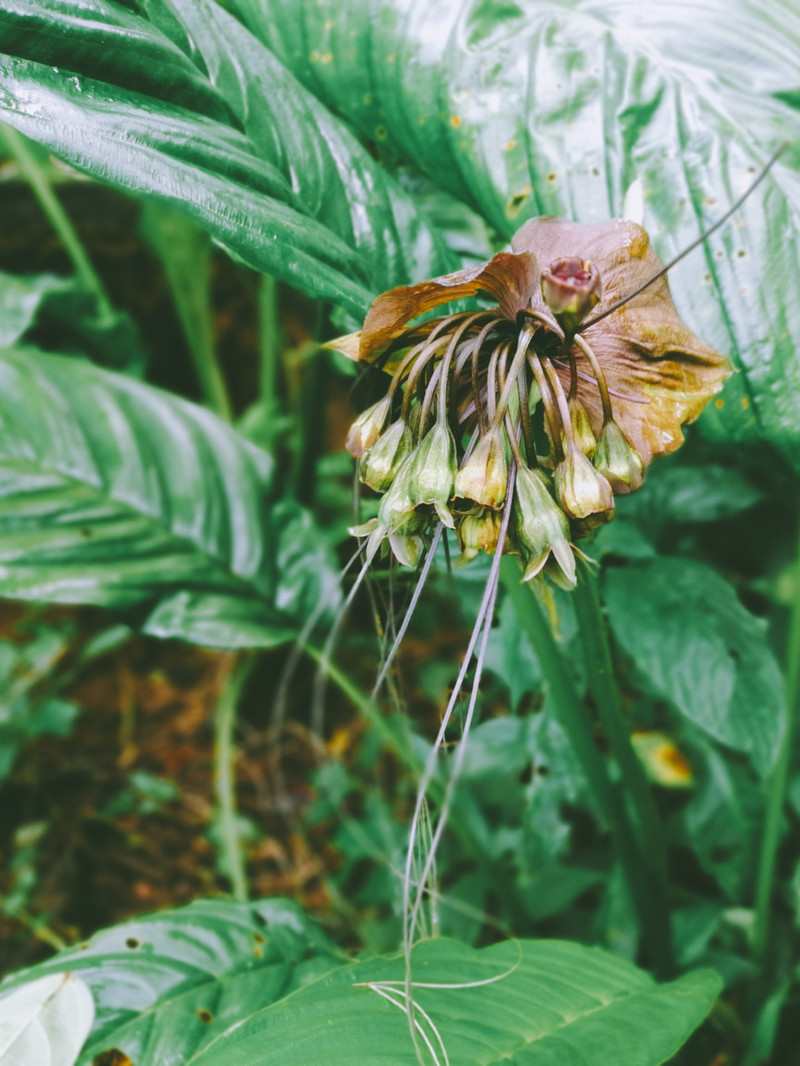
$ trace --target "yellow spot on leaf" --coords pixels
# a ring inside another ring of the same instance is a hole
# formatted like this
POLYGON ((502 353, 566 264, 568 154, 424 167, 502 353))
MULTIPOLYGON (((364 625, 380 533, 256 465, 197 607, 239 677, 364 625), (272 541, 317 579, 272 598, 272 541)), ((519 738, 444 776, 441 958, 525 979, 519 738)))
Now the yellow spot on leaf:
POLYGON ((452 115, 450 119, 450 123, 454 128, 458 128, 461 124, 462 121, 460 117, 456 115, 452 115))
POLYGON ((693 774, 691 765, 686 757, 665 734, 653 731, 641 731, 633 734, 631 738, 635 751, 651 780, 665 787, 676 788, 684 788, 693 785, 693 774))
POLYGON ((724 406, 724 400, 720 399, 719 399, 715 402, 715 406, 719 409, 723 408, 724 406))

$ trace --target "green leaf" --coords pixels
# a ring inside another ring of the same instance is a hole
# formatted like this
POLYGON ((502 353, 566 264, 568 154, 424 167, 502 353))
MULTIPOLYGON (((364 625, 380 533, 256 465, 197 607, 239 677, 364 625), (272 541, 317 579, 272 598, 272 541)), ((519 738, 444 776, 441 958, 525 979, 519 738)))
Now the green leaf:
POLYGON ((71 973, 61 973, 43 977, 21 987, 0 1001, 0 1060, 4 1066, 30 1066, 35 1063, 45 1066, 73 1066, 91 1027, 94 1013, 92 997, 83 981, 71 973))
MULTIPOLYGON (((673 1055, 709 1010, 722 982, 710 971, 692 973, 675 982, 659 986, 644 972, 600 950, 560 941, 507 942, 477 951, 455 941, 441 939, 420 944, 413 954, 414 997, 424 1062, 463 1066, 487 1066, 491 1064, 584 1066, 587 1062, 617 1066, 656 1066, 673 1055)), ((357 963, 336 971, 281 1002, 263 1010, 191 1060, 193 1066, 309 1066, 337 1066, 356 1062, 379 1066, 406 1066, 415 1060, 403 1004, 403 959, 396 957, 357 963)))
POLYGON ((622 498, 621 513, 631 515, 649 530, 659 530, 671 523, 695 523, 716 522, 741 513, 764 499, 764 490, 755 485, 739 470, 734 467, 715 463, 693 466, 677 461, 680 457, 657 464, 648 475, 645 490, 637 494, 622 498))
POLYGON ((146 385, 80 361, 28 351, 0 352, 0 572, 6 597, 66 603, 89 603, 135 611, 145 630, 221 646, 271 645, 285 639, 298 618, 288 613, 306 606, 321 582, 330 581, 329 563, 318 558, 318 571, 302 584, 295 569, 279 575, 273 556, 281 535, 275 536, 269 506, 274 462, 209 412, 146 385), (275 606, 279 598, 287 613, 275 606))
POLYGON ((665 262, 723 214, 782 140, 792 146, 727 228, 673 271, 671 281, 679 311, 704 340, 731 356, 743 373, 729 380, 722 403, 704 415, 705 428, 715 437, 747 443, 767 439, 800 472, 800 365, 794 353, 800 326, 800 277, 796 269, 800 223, 800 150, 797 145, 797 70, 800 63, 800 21, 791 0, 765 5, 748 0, 712 0, 701 7, 664 4, 656 0, 621 7, 615 0, 575 0, 568 4, 461 2, 410 5, 404 0, 320 0, 233 0, 233 9, 314 94, 349 119, 364 137, 385 145, 481 212, 506 239, 525 220, 536 215, 566 216, 585 223, 620 216, 628 186, 640 179, 644 194, 644 224, 665 262))
MULTIPOLYGON (((65 950, 46 962, 14 975, 0 987, 0 993, 35 977, 75 970, 92 992, 97 1007, 94 1027, 79 1066, 90 1066, 94 1056, 116 1046, 140 1066, 164 1066, 166 1062, 183 1063, 232 1024, 242 1020, 340 963, 333 947, 292 902, 271 899, 247 905, 218 901, 197 901, 184 908, 164 911, 99 932, 84 944, 65 950)), ((25 1059, 27 1066, 45 1059, 25 1059)))
POLYGON ((269 272, 316 297, 337 301, 361 317, 377 289, 453 266, 453 258, 409 198, 340 121, 327 112, 256 38, 212 0, 176 0, 151 6, 155 23, 110 1, 13 0, 0 12, 0 38, 10 57, 0 65, 0 114, 11 124, 83 170, 126 190, 150 194, 183 210, 250 266, 269 272))
POLYGON ((10 346, 17 342, 33 324, 47 295, 70 287, 70 282, 66 279, 47 274, 28 277, 13 275, 0 271, 0 348, 10 346))
POLYGON ((144 365, 144 355, 135 325, 127 314, 118 312, 108 313, 98 306, 97 294, 86 291, 76 279, 51 275, 19 276, 0 272, 0 349, 16 345, 35 329, 41 347, 74 355, 76 347, 100 364, 139 375, 144 365))
POLYGON ((715 739, 749 755, 758 772, 765 775, 772 765, 784 728, 781 672, 766 639, 766 623, 753 616, 740 604, 732 587, 707 566, 693 560, 664 557, 624 568, 609 568, 604 585, 606 605, 613 632, 621 647, 636 663, 642 685, 650 692, 670 700, 677 710, 715 739))
POLYGON ((732 902, 740 901, 748 892, 757 863, 761 835, 763 831, 763 792, 752 772, 723 755, 707 742, 696 746, 693 758, 696 782, 690 801, 677 818, 679 837, 684 845, 694 850, 702 867, 717 881, 732 902))

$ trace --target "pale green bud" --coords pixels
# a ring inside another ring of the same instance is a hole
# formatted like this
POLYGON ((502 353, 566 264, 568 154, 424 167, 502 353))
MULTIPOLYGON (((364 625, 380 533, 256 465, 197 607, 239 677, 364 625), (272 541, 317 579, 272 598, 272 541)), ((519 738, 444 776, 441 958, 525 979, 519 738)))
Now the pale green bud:
POLYGON ((588 415, 584 406, 576 396, 568 400, 573 437, 576 445, 590 460, 595 452, 597 442, 589 421, 588 415))
POLYGON ((367 450, 373 446, 381 434, 385 423, 390 413, 392 402, 392 397, 388 395, 381 400, 374 404, 360 415, 351 426, 345 446, 349 452, 357 458, 361 458, 367 450))
POLYGON ((401 564, 412 568, 416 567, 425 545, 419 536, 404 536, 397 534, 391 534, 388 539, 392 552, 401 564))
POLYGON ((454 521, 447 505, 453 493, 453 487, 456 470, 456 445, 451 431, 445 423, 437 421, 436 425, 428 432, 416 449, 411 459, 409 480, 411 499, 418 505, 432 505, 441 521, 449 528, 454 528, 454 521))
POLYGON ((514 524, 512 541, 525 560, 524 582, 533 579, 545 568, 552 574, 557 572, 559 579, 555 582, 569 588, 574 587, 576 582, 576 566, 572 547, 569 540, 570 534, 569 522, 551 494, 545 475, 538 469, 518 467, 514 505, 514 524))
POLYGON ((473 507, 459 518, 457 529, 458 538, 462 553, 455 565, 462 565, 474 559, 481 550, 493 555, 497 549, 502 521, 502 513, 490 507, 473 507))
POLYGON ((593 461, 597 470, 607 478, 615 492, 625 492, 639 488, 644 481, 644 465, 640 455, 627 439, 615 422, 609 421, 604 426, 598 442, 593 461))
POLYGON ((456 474, 454 486, 454 496, 469 499, 479 505, 497 509, 501 507, 506 497, 508 476, 508 467, 502 430, 496 429, 480 439, 470 457, 456 474))
POLYGON ((380 501, 378 516, 378 523, 389 533, 393 534, 401 529, 414 516, 415 504, 410 495, 409 488, 412 456, 407 456, 400 465, 389 488, 380 501))
POLYGON ((378 439, 374 445, 363 455, 359 463, 359 476, 361 481, 377 492, 384 492, 389 488, 400 465, 412 449, 411 435, 403 420, 399 418, 378 439))
POLYGON ((557 496, 563 510, 572 518, 581 519, 600 513, 610 516, 614 508, 613 494, 609 483, 604 476, 597 471, 589 460, 572 442, 566 446, 565 458, 555 468, 555 483, 557 496))

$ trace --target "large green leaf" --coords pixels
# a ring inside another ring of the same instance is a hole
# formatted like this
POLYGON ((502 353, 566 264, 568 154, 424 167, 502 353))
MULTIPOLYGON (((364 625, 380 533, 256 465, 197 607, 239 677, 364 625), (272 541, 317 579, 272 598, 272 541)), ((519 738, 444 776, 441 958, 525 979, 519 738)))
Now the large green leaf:
POLYGON ((0 352, 0 574, 5 597, 134 609, 146 630, 220 646, 269 645, 288 638, 293 624, 331 583, 331 573, 304 512, 295 507, 271 514, 272 460, 209 412, 150 386, 79 361, 23 350, 0 352), (316 552, 316 568, 301 572, 296 552, 316 552), (291 554, 279 571, 275 560, 291 554))
POLYGON ((772 764, 784 728, 782 682, 779 667, 766 639, 766 624, 749 613, 740 603, 732 587, 706 565, 693 560, 663 557, 622 568, 610 568, 605 575, 604 591, 610 622, 617 641, 636 663, 644 686, 656 695, 666 697, 685 716, 711 736, 734 749, 748 753, 759 772, 765 774, 772 764))
POLYGON ((132 192, 149 193, 184 210, 251 266, 273 273, 315 296, 336 300, 357 315, 363 314, 375 290, 452 265, 450 254, 409 198, 341 123, 310 95, 262 44, 212 0, 173 0, 153 5, 154 23, 111 0, 12 0, 0 10, 0 45, 7 54, 0 65, 0 117, 88 173, 132 192))
MULTIPOLYGON (((659 986, 645 973, 608 953, 562 941, 507 942, 477 951, 455 941, 441 939, 423 943, 414 951, 414 997, 424 1063, 476 1066, 505 1063, 524 1066, 656 1066, 671 1057, 708 1012, 722 982, 710 971, 692 973, 673 983, 659 986)), ((190 1060, 193 1066, 351 1066, 354 1062, 376 1066, 407 1066, 415 1060, 403 1005, 403 959, 395 957, 362 962, 337 970, 283 1001, 265 1009, 190 1060)))
POLYGON ((565 2, 446 0, 425 5, 406 0, 233 0, 234 10, 316 95, 348 117, 366 138, 386 143, 484 214, 507 237, 528 217, 550 213, 592 223, 622 214, 625 191, 638 178, 644 186, 644 223, 665 261, 687 245, 739 195, 780 140, 793 142, 780 163, 727 229, 673 272, 672 283, 678 308, 703 339, 731 355, 743 373, 729 381, 721 404, 705 415, 705 427, 716 436, 743 442, 767 439, 800 471, 800 370, 795 339, 800 333, 800 248, 800 150, 797 145, 800 14, 791 0, 710 0, 702 5, 656 0, 569 0, 565 2))
POLYGON ((197 901, 184 908, 160 912, 99 932, 84 944, 66 950, 44 963, 16 974, 0 986, 0 995, 31 980, 69 971, 77 972, 94 997, 96 1014, 93 1031, 79 1061, 82 1066, 89 1066, 99 1053, 116 1047, 140 1066, 163 1066, 167 1063, 184 1063, 232 1024, 239 1022, 341 962, 334 948, 294 904, 275 899, 244 905, 218 901, 197 901))

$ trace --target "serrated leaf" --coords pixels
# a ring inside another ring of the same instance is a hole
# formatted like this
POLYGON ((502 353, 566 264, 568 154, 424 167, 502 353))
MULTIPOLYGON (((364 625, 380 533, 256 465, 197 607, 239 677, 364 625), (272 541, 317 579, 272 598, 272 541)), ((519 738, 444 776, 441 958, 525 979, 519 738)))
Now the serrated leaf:
POLYGON ((693 560, 661 557, 651 561, 607 571, 604 584, 606 606, 614 635, 624 651, 635 661, 644 688, 671 701, 678 711, 715 739, 749 755, 758 772, 765 775, 772 765, 784 727, 782 677, 766 637, 766 624, 749 613, 740 603, 732 587, 706 565, 693 560))
POLYGON ((94 1012, 92 996, 84 982, 73 973, 63 972, 46 976, 24 985, 0 1001, 0 1063, 7 1066, 73 1066, 91 1028, 94 1012))
POLYGON ((800 331, 800 278, 796 269, 800 223, 800 152, 797 147, 797 70, 800 65, 800 17, 789 0, 766 6, 747 0, 715 0, 698 8, 652 1, 623 6, 613 0, 575 0, 569 4, 505 3, 459 0, 413 5, 404 0, 301 0, 289 6, 279 0, 233 0, 233 8, 313 93, 350 119, 364 137, 387 145, 447 189, 477 208, 505 237, 534 215, 562 215, 581 222, 598 222, 622 214, 625 193, 637 178, 644 187, 644 224, 665 262, 687 245, 741 194, 774 148, 786 139, 791 145, 770 176, 721 234, 673 271, 671 281, 679 310, 702 339, 732 357, 743 373, 728 382, 720 404, 704 414, 705 429, 715 437, 743 442, 767 440, 800 472, 800 369, 794 339, 800 331))
MULTIPOLYGON (((475 950, 457 942, 443 939, 421 943, 414 951, 414 993, 424 1062, 466 1066, 500 1064, 552 1066, 655 1066, 670 1058, 705 1016, 722 984, 711 971, 694 972, 670 984, 657 986, 646 973, 602 951, 563 941, 518 941, 475 950)), ((262 1011, 191 1060, 192 1066, 346 1066, 356 1062, 379 1066, 406 1066, 415 1060, 402 1000, 403 958, 393 957, 358 963, 336 971, 284 1001, 262 1011)))
POLYGON ((319 559, 316 573, 307 574, 304 585, 293 568, 280 575, 273 556, 280 544, 280 531, 274 535, 269 506, 274 464, 268 455, 245 441, 210 412, 151 387, 80 361, 28 351, 0 352, 0 572, 6 597, 66 603, 89 603, 136 611, 146 629, 219 646, 270 645, 285 639, 298 618, 290 612, 304 606, 322 582, 330 581, 327 560, 319 559), (287 611, 275 607, 279 597, 287 611))
POLYGON ((338 301, 356 315, 363 315, 376 289, 454 265, 444 244, 397 183, 371 157, 347 128, 308 93, 265 47, 213 0, 177 0, 152 6, 155 23, 110 1, 14 0, 0 11, 0 38, 9 55, 0 66, 0 116, 79 168, 123 189, 150 194, 183 210, 250 266, 267 271, 316 297, 338 301))
MULTIPOLYGON (((247 905, 218 901, 197 901, 184 908, 165 911, 101 931, 84 944, 63 951, 50 960, 10 978, 0 993, 40 974, 47 980, 57 980, 65 969, 78 972, 96 1000, 96 1016, 93 1030, 79 1064, 90 1066, 95 1055, 116 1047, 140 1066, 156 1066, 188 1062, 194 1053, 231 1025, 243 1019, 341 962, 331 945, 294 904, 283 900, 267 900, 247 905)), ((39 1059, 29 1059, 24 1066, 30 1066, 39 1059)))

